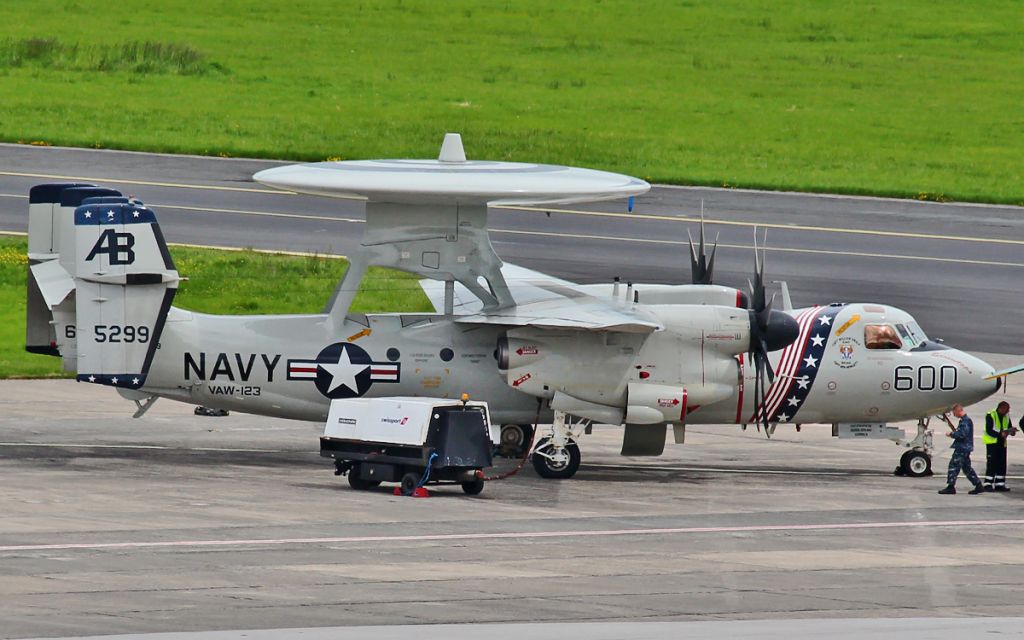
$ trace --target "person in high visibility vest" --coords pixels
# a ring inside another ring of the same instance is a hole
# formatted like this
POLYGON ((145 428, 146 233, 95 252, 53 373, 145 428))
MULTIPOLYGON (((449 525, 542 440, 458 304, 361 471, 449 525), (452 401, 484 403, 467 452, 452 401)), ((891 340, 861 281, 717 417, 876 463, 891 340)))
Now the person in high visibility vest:
POLYGON ((985 491, 1010 491, 1006 484, 1007 452, 1007 438, 1016 434, 1017 429, 1012 426, 1009 414, 1010 406, 1008 402, 1002 400, 995 409, 986 414, 986 423, 982 439, 986 447, 986 470, 984 479, 985 491))

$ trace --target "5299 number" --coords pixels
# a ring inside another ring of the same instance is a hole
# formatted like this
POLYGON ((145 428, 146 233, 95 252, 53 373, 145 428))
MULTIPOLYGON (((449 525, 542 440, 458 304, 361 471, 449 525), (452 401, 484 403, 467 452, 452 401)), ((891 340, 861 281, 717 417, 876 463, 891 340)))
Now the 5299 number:
POLYGON ((147 343, 150 337, 150 331, 149 327, 142 325, 138 326, 128 325, 94 325, 94 331, 95 341, 98 343, 147 343))

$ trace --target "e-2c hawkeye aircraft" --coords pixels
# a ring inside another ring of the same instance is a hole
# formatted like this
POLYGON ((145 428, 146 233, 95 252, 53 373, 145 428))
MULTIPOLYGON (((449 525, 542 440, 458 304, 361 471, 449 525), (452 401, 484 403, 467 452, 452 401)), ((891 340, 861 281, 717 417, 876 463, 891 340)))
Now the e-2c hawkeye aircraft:
POLYGON ((956 404, 976 403, 999 388, 992 366, 966 353, 930 340, 910 314, 882 304, 833 304, 797 309, 774 309, 765 292, 763 260, 756 257, 750 293, 712 283, 714 251, 706 255, 702 226, 699 251, 691 247, 693 284, 580 285, 502 262, 492 248, 487 229, 488 206, 561 204, 632 197, 650 190, 646 182, 619 174, 559 166, 466 160, 459 135, 448 134, 438 159, 326 162, 278 167, 256 173, 254 180, 276 188, 315 195, 366 198, 366 228, 359 250, 322 313, 305 315, 218 316, 188 311, 171 305, 180 279, 153 210, 110 189, 78 184, 39 184, 30 193, 27 350, 60 356, 79 381, 114 387, 138 405, 138 417, 159 397, 216 408, 309 421, 325 421, 332 398, 396 396, 472 397, 486 400, 507 444, 523 446, 532 439, 531 424, 547 425, 533 447, 532 463, 543 478, 570 478, 582 460, 577 442, 593 423, 624 426, 622 455, 661 455, 670 424, 679 443, 688 424, 742 424, 831 423, 835 427, 886 429, 886 423, 918 418, 918 436, 907 442, 900 468, 911 476, 929 473, 932 442, 926 419, 956 404), (356 314, 348 309, 364 275, 371 264, 418 274, 437 312, 356 314))

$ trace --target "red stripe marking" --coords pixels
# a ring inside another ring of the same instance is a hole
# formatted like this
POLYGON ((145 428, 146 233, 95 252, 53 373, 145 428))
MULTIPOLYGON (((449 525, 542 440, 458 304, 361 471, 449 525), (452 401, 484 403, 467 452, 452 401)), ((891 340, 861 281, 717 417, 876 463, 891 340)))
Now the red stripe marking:
POLYGON ((790 376, 794 375, 799 368, 802 345, 812 323, 815 307, 804 312, 797 318, 800 328, 798 338, 784 351, 779 363, 777 380, 771 385, 765 398, 764 409, 769 415, 773 412, 769 409, 779 401, 780 390, 787 384, 790 376))
MULTIPOLYGON (((792 377, 799 368, 800 357, 803 351, 803 345, 805 345, 819 307, 813 307, 804 311, 796 318, 800 327, 798 339, 784 350, 776 374, 776 381, 772 383, 765 395, 765 413, 770 416, 775 412, 769 408, 780 403, 792 382, 792 377)), ((760 415, 758 399, 754 398, 755 406, 751 421, 756 421, 756 416, 760 415)))
POLYGON ((318 369, 317 367, 305 367, 293 366, 289 368, 291 373, 316 373, 318 369))
POLYGON ((680 413, 680 421, 685 422, 687 411, 688 392, 684 387, 683 392, 682 401, 680 413))
POLYGON ((743 410, 745 379, 744 362, 745 354, 741 353, 738 358, 739 362, 738 400, 735 421, 737 424, 741 423, 743 410))
POLYGON ((796 365, 789 377, 780 380, 784 382, 780 386, 781 392, 773 401, 770 406, 772 407, 769 415, 774 414, 778 410, 795 383, 795 379, 793 376, 800 367, 802 360, 802 356, 805 351, 810 340, 810 336, 814 332, 816 319, 819 317, 818 309, 825 309, 823 308, 815 308, 815 312, 808 318, 808 329, 804 335, 798 341, 801 345, 797 353, 796 361, 796 365))
POLYGON ((397 375, 398 371, 396 367, 391 369, 371 369, 371 374, 388 375, 397 375))

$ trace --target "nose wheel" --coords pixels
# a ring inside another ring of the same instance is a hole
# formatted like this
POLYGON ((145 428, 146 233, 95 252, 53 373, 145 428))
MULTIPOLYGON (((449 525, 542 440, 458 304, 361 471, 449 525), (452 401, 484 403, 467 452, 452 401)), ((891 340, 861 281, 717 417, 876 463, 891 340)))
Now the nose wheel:
POLYGON ((931 468, 932 465, 931 456, 927 453, 920 451, 907 451, 902 455, 899 465, 894 473, 897 475, 912 477, 921 477, 933 475, 931 468))
POLYGON ((901 457, 899 464, 894 471, 894 475, 910 477, 921 477, 933 475, 932 466, 933 434, 928 428, 930 418, 920 418, 917 425, 917 433, 915 438, 908 441, 898 440, 897 443, 909 448, 901 457))

